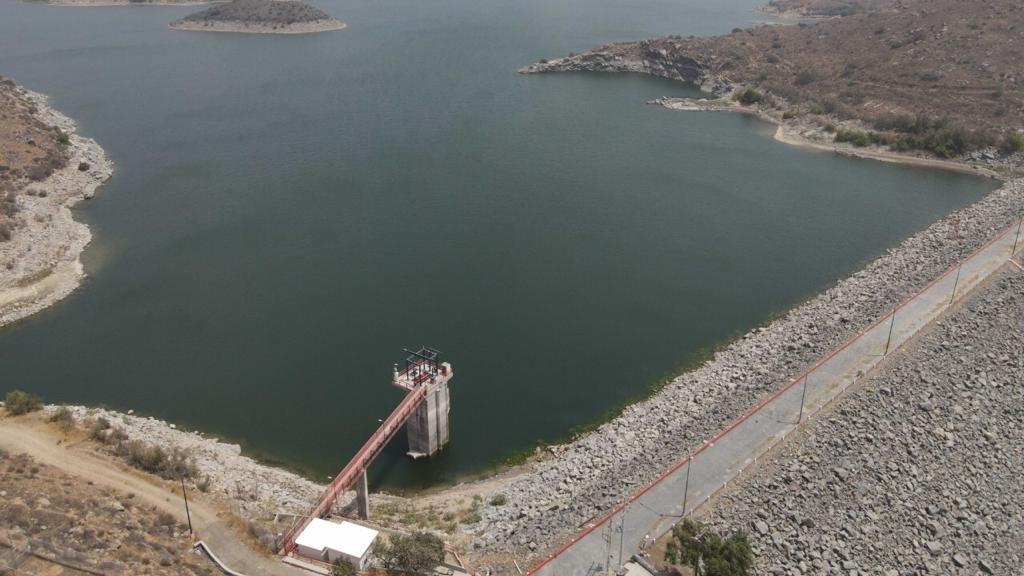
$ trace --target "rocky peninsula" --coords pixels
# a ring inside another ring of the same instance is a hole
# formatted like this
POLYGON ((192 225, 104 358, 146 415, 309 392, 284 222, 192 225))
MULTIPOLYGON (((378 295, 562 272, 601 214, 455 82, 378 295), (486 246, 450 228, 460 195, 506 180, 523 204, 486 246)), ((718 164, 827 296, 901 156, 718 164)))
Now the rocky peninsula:
MULTIPOLYGON (((728 106, 760 115, 785 127, 791 141, 840 147, 852 154, 899 160, 924 158, 978 166, 1024 149, 1024 78, 1017 54, 1024 11, 1012 0, 999 0, 982 5, 951 0, 899 2, 881 1, 856 4, 860 6, 849 15, 789 26, 760 26, 715 37, 669 37, 604 45, 578 54, 546 60, 521 68, 522 73, 576 71, 645 73, 699 85, 720 110, 728 106)), ((814 9, 814 1, 796 0, 785 3, 786 9, 814 9)), ((670 98, 658 103, 679 104, 670 98)), ((694 108, 692 101, 678 108, 694 108)))
POLYGON ((92 237, 88 227, 74 220, 71 208, 78 202, 92 197, 96 191, 112 174, 113 164, 95 141, 78 135, 74 121, 50 107, 45 96, 22 88, 9 79, 0 79, 0 228, 0 326, 19 320, 64 298, 79 285, 85 274, 79 256, 92 237))
POLYGON ((214 6, 172 22, 170 26, 174 30, 270 34, 302 34, 344 29, 345 24, 322 11, 299 0, 233 0, 225 4, 214 6))

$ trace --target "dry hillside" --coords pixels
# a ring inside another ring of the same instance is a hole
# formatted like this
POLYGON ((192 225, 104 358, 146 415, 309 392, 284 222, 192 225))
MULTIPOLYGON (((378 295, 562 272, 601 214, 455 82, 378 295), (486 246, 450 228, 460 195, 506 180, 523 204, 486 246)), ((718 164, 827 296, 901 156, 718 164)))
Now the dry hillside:
POLYGON ((18 194, 24 192, 28 184, 45 179, 55 170, 64 166, 67 160, 64 147, 69 143, 68 136, 56 128, 46 125, 36 118, 37 107, 26 98, 24 91, 11 80, 0 76, 0 242, 9 240, 18 225, 18 194))
POLYGON ((93 574, 114 575, 155 575, 182 576, 215 574, 208 561, 190 551, 187 528, 178 524, 172 516, 145 505, 135 504, 133 495, 102 488, 48 466, 37 463, 25 454, 12 455, 0 450, 0 574, 43 574, 54 576, 93 574))
MULTIPOLYGON (((1017 0, 964 1, 960 0, 886 0, 849 16, 783 26, 762 26, 712 38, 674 37, 608 45, 577 55, 528 67, 527 72, 567 70, 641 71, 714 85, 722 91, 747 88, 745 103, 788 112, 787 118, 804 115, 819 116, 823 123, 854 122, 861 130, 841 132, 838 137, 862 144, 886 144, 897 150, 921 149, 946 158, 992 146, 1018 151, 1024 144, 1020 131, 1024 124, 1024 6, 1017 0)), ((815 2, 804 0, 791 5, 806 7, 815 2)))

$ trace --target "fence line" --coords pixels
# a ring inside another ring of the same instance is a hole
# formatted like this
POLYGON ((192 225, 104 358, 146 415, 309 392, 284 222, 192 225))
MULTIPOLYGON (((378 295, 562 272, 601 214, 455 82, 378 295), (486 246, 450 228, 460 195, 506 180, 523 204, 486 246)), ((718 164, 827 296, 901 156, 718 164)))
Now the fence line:
MULTIPOLYGON (((1024 228, 1023 216, 964 257, 839 346, 795 376, 744 413, 710 439, 703 442, 649 483, 632 494, 595 522, 575 535, 565 544, 528 572, 529 576, 540 573, 573 552, 575 547, 585 548, 596 531, 618 515, 622 514, 620 530, 624 531, 627 507, 646 497, 655 498, 654 490, 666 487, 669 479, 687 465, 686 478, 682 493, 683 506, 678 514, 665 513, 664 508, 680 508, 673 502, 671 493, 664 495, 661 504, 652 506, 640 502, 642 508, 652 511, 656 536, 662 536, 671 526, 658 533, 658 527, 665 518, 682 518, 708 503, 751 465, 767 456, 793 433, 800 429, 805 415, 811 419, 831 404, 894 350, 906 343, 938 316, 950 308, 1009 260, 1024 270, 1024 266, 1014 260, 1024 228), (773 409, 778 410, 783 403, 780 399, 800 382, 804 382, 796 422, 776 421, 784 428, 762 434, 768 445, 755 444, 751 449, 739 436, 730 434, 742 426, 757 427, 756 417, 773 409), (703 453, 715 454, 714 448, 724 441, 734 443, 719 450, 729 463, 740 461, 736 471, 728 468, 715 475, 709 482, 711 491, 694 505, 687 506, 692 461, 703 453), (855 350, 860 346, 872 347, 872 339, 880 339, 875 345, 880 349, 883 331, 885 347, 881 354, 855 350), (838 374, 808 381, 812 374, 831 369, 840 369, 838 374), (956 271, 950 295, 946 296, 939 284, 949 280, 956 271), (1010 247, 1007 255, 999 246, 993 255, 987 252, 1002 241, 1010 247), (809 388, 818 389, 808 406, 803 405, 809 388), (928 304, 941 291, 942 298, 934 304, 928 304), (839 358, 848 352, 853 354, 852 359, 839 358), (888 320, 888 329, 880 327, 888 320), (856 370, 850 379, 846 373, 856 370), (1012 232, 1013 244, 1007 242, 1012 232)), ((634 528, 641 530, 648 525, 634 522, 634 528)), ((556 573, 581 573, 563 568, 556 573)), ((585 558, 576 559, 585 564, 589 556, 584 549, 585 558)), ((587 574, 595 574, 592 561, 587 574)), ((642 534, 646 543, 649 533, 633 531, 642 534)), ((633 517, 646 516, 642 510, 633 517)), ((592 553, 596 547, 589 543, 592 553)))

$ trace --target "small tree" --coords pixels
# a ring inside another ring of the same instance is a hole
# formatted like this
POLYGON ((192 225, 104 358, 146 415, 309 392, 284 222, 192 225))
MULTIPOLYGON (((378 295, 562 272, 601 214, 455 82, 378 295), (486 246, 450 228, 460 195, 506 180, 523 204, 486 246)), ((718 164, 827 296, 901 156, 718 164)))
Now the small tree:
POLYGON ((375 554, 385 568, 390 569, 414 572, 426 572, 432 570, 444 561, 444 543, 439 537, 427 532, 418 532, 412 535, 406 536, 397 534, 390 537, 390 543, 378 546, 375 554))
POLYGON ((333 563, 331 571, 331 576, 356 576, 357 572, 353 564, 342 558, 339 558, 333 563))
POLYGON ((8 413, 12 415, 20 415, 41 409, 42 405, 42 399, 38 396, 30 394, 20 390, 12 390, 7 393, 5 397, 5 406, 8 413))
POLYGON ((724 539, 717 533, 700 523, 687 519, 673 528, 672 537, 666 548, 665 559, 670 562, 688 565, 692 568, 696 576, 748 576, 753 564, 753 553, 745 533, 739 531, 734 532, 724 539))

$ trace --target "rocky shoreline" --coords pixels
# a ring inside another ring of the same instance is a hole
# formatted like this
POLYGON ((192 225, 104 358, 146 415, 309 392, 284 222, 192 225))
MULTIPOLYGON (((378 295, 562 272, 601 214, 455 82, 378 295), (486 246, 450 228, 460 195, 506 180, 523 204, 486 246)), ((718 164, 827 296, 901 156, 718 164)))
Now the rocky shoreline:
POLYGON ((77 135, 75 122, 51 107, 44 95, 23 89, 24 94, 37 108, 36 117, 44 123, 61 129, 70 138, 66 150, 68 163, 40 182, 26 185, 27 193, 19 195, 21 226, 9 241, 0 243, 0 261, 6 264, 0 272, 0 327, 22 319, 59 301, 78 287, 85 275, 79 256, 92 238, 88 227, 74 220, 71 208, 81 200, 92 198, 96 191, 113 174, 113 164, 104 151, 94 140, 77 135))
POLYGON ((653 397, 626 408, 620 416, 573 443, 555 448, 555 457, 533 464, 532 469, 501 488, 509 504, 483 510, 483 521, 472 529, 474 546, 485 555, 514 547, 520 558, 538 558, 655 477, 687 451, 715 433, 785 381, 848 338, 1024 214, 1024 179, 1010 182, 978 202, 955 213, 911 237, 857 273, 766 326, 749 332, 696 371, 679 376, 653 397))
MULTIPOLYGON (((530 563, 651 480, 693 446, 713 434, 791 376, 820 357, 1024 214, 1024 178, 1009 182, 985 198, 941 220, 897 246, 855 274, 768 325, 752 330, 698 369, 680 376, 651 398, 625 408, 621 415, 569 444, 550 447, 546 453, 498 481, 488 479, 438 491, 423 499, 431 506, 443 506, 446 501, 477 493, 487 503, 500 494, 508 501, 502 506, 482 506, 479 521, 461 525, 452 538, 480 566, 499 574, 511 570, 510 556, 530 563)), ((304 512, 324 487, 288 471, 263 464, 242 454, 240 446, 180 429, 165 421, 102 409, 74 407, 78 418, 105 417, 130 435, 166 448, 183 447, 194 456, 202 478, 211 477, 211 493, 232 503, 232 509, 248 520, 304 512), (261 486, 257 492, 244 490, 249 486, 261 486)), ((411 510, 422 504, 418 500, 376 495, 411 510)))

